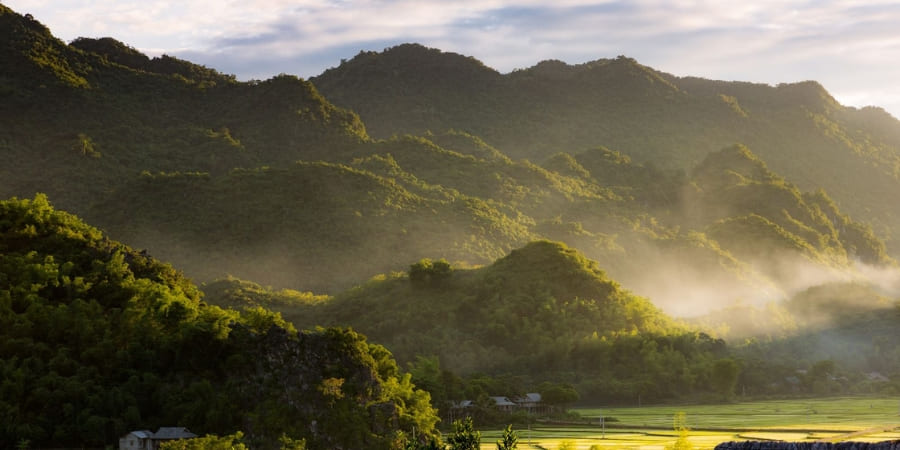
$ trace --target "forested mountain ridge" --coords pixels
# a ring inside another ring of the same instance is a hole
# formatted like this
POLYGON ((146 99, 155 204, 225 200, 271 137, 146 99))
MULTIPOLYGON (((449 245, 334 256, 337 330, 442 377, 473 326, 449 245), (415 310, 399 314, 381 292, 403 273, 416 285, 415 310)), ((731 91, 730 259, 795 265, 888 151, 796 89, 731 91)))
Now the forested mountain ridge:
POLYGON ((259 448, 278 448, 281 436, 307 440, 307 448, 390 448, 402 432, 432 436, 437 418, 426 393, 415 389, 385 348, 350 330, 332 329, 298 332, 277 314, 262 308, 224 310, 201 301, 201 292, 172 267, 114 241, 72 215, 52 209, 44 195, 33 199, 0 201, 0 380, 0 447, 11 448, 24 442, 41 447, 104 446, 131 430, 179 424, 199 433, 229 434, 243 429, 249 442, 259 448))
POLYGON ((144 171, 225 173, 236 167, 253 167, 302 159, 313 160, 337 157, 368 137, 356 114, 336 108, 321 97, 310 83, 285 74, 262 82, 240 83, 211 69, 167 56, 151 59, 112 39, 78 39, 68 46, 51 35, 49 30, 33 18, 20 16, 0 4, 0 97, 0 119, 0 147, 13 163, 0 166, 4 195, 33 196, 35 180, 41 180, 40 191, 46 192, 60 206, 79 213, 112 188, 144 171))
POLYGON ((601 145, 621 152, 642 163, 651 162, 658 167, 690 169, 708 153, 738 143, 746 145, 803 190, 826 189, 849 214, 872 223, 878 232, 899 243, 900 206, 891 201, 891 193, 900 190, 900 122, 879 108, 854 109, 839 105, 820 84, 810 81, 775 86, 674 76, 646 67, 629 58, 604 59, 573 66, 557 61, 544 61, 532 67, 501 75, 477 61, 408 43, 379 52, 365 52, 311 79, 329 100, 358 112, 374 137, 458 128, 475 135, 514 158, 526 157, 539 162, 559 151, 579 151, 601 145), (453 66, 449 61, 465 61, 453 66))
MULTIPOLYGON (((383 105, 415 100, 442 112, 438 123, 460 117, 459 105, 494 131, 503 131, 506 121, 492 115, 514 103, 517 112, 506 117, 511 130, 528 125, 527 141, 554 151, 539 163, 510 158, 526 147, 500 148, 472 132, 446 129, 373 141, 356 113, 332 105, 311 82, 284 75, 265 81, 237 82, 233 77, 171 57, 150 58, 111 38, 80 38, 67 45, 53 37, 39 22, 2 7, 4 64, 0 66, 0 150, 8 164, 0 165, 0 196, 30 198, 38 191, 119 239, 171 262, 201 282, 231 275, 276 287, 335 294, 374 275, 404 270, 411 260, 446 258, 461 267, 488 264, 535 239, 562 240, 598 262, 613 279, 673 314, 688 315, 741 298, 754 302, 779 298, 829 277, 853 277, 857 260, 878 266, 891 266, 879 226, 872 230, 831 199, 831 189, 801 193, 802 183, 777 169, 759 179, 741 172, 748 159, 768 162, 769 147, 750 148, 711 163, 704 158, 722 149, 682 148, 679 139, 699 142, 689 127, 670 128, 669 151, 692 163, 676 169, 583 139, 563 145, 552 136, 585 137, 585 128, 614 128, 636 140, 654 134, 670 120, 713 120, 742 112, 750 115, 770 102, 789 109, 809 104, 812 111, 829 111, 835 107, 813 84, 793 87, 750 108, 751 100, 730 103, 711 94, 716 108, 694 116, 693 80, 674 79, 623 57, 574 67, 553 61, 503 76, 473 59, 408 44, 384 53, 366 53, 316 79, 354 81, 352 67, 374 71, 359 82, 386 81, 367 95, 398 89, 383 105), (553 127, 556 120, 539 102, 552 100, 554 108, 578 108, 589 96, 593 109, 567 123, 568 132, 553 127), (655 126, 640 131, 615 121, 642 115, 655 126), (456 104, 484 85, 490 86, 479 106, 456 104), (822 276, 796 284, 794 268, 803 266, 822 276), (530 95, 501 87, 511 78, 532 90, 530 95), (775 259, 758 250, 777 248, 785 257, 775 259), (590 96, 569 86, 589 86, 590 96), (418 94, 406 95, 412 79, 418 94), (548 130, 545 142, 534 130, 548 130), (518 121, 517 113, 537 114, 518 121)), ((398 123, 431 115, 411 107, 396 110, 398 123)), ((858 125, 872 133, 890 130, 890 122, 858 125)), ((818 167, 815 159, 799 158, 805 164, 818 167)))

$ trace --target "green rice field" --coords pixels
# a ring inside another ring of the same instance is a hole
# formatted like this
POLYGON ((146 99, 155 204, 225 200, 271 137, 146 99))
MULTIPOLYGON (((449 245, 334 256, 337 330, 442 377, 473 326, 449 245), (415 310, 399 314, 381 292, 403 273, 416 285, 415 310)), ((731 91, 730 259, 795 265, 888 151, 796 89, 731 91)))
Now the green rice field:
MULTIPOLYGON (((572 410, 580 414, 585 424, 571 425, 555 425, 540 423, 517 429, 520 449, 541 449, 554 450, 566 445, 577 450, 601 449, 605 450, 622 449, 663 450, 674 443, 679 434, 673 430, 673 419, 676 413, 685 413, 689 440, 695 450, 709 449, 721 442, 737 440, 836 441, 850 440, 871 442, 900 439, 900 397, 838 397, 834 398, 759 401, 712 405, 652 406, 604 408, 577 408, 572 410), (600 417, 615 418, 604 427, 600 426, 600 417)), ((482 434, 482 449, 495 449, 501 430, 484 430, 482 434)))

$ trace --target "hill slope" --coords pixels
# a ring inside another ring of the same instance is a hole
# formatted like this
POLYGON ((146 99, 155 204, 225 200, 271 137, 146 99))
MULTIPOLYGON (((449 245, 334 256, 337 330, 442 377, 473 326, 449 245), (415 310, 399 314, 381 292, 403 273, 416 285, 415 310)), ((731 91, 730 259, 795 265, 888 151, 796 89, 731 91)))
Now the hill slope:
POLYGON ((309 448, 388 448, 398 430, 430 435, 437 418, 425 394, 414 389, 385 348, 367 343, 364 337, 351 331, 335 329, 299 333, 273 312, 260 308, 236 312, 205 304, 198 289, 169 266, 112 240, 73 216, 53 209, 42 195, 32 200, 0 201, 0 343, 0 447, 11 448, 24 440, 41 447, 101 446, 114 442, 128 431, 176 425, 189 427, 193 432, 227 434, 243 429, 252 445, 273 449, 282 435, 306 439, 309 448))
POLYGON ((512 252, 490 265, 479 269, 454 269, 444 261, 423 260, 411 266, 409 273, 383 277, 329 299, 295 296, 292 301, 233 279, 205 286, 211 303, 244 307, 267 302, 300 328, 321 324, 352 326, 392 349, 400 361, 410 362, 421 355, 438 357, 442 367, 460 373, 515 374, 536 383, 547 379, 575 382, 584 399, 618 401, 643 395, 645 399, 675 398, 710 391, 703 383, 711 377, 710 362, 726 356, 725 343, 680 326, 645 299, 633 295, 608 278, 596 263, 562 244, 538 240, 512 252))
POLYGON ((0 197, 20 196, 29 197, 36 191, 46 192, 60 206, 80 214, 112 188, 146 170, 224 173, 235 167, 248 167, 307 159, 327 159, 351 150, 355 144, 368 138, 357 115, 326 102, 310 83, 287 75, 256 83, 239 83, 210 69, 166 56, 152 60, 111 39, 98 40, 80 39, 68 45, 58 40, 38 21, 18 15, 0 4, 0 119, 0 147, 8 163, 0 166, 0 197), (35 180, 40 180, 39 189, 35 189, 35 180))
POLYGON ((522 223, 480 199, 437 190, 410 192, 395 180, 344 165, 299 162, 276 169, 240 170, 220 177, 201 174, 146 175, 118 191, 108 202, 98 206, 88 215, 102 218, 113 235, 123 236, 141 246, 155 247, 168 259, 182 263, 201 279, 221 278, 228 274, 282 286, 327 291, 346 288, 377 273, 404 268, 398 261, 421 258, 425 254, 443 254, 450 258, 486 263, 527 240, 531 234, 522 223))

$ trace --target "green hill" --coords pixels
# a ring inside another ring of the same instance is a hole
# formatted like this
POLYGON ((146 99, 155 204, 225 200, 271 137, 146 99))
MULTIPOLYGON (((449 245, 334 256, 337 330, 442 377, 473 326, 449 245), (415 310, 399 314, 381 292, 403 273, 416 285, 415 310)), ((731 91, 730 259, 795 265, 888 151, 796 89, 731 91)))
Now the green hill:
POLYGON ((516 374, 536 382, 544 380, 566 380, 575 383, 586 399, 617 401, 643 395, 648 399, 676 398, 709 391, 702 382, 710 377, 710 361, 726 356, 724 344, 677 324, 647 300, 625 291, 589 259, 560 243, 538 240, 512 252, 488 266, 477 269, 455 269, 444 261, 423 260, 411 266, 409 273, 381 277, 329 299, 316 299, 296 294, 273 295, 255 285, 234 280, 218 282, 205 287, 209 302, 244 307, 261 303, 271 305, 300 328, 319 324, 350 326, 391 349, 400 361, 412 362, 420 355, 432 355, 440 359, 441 366, 458 373, 516 374))
POLYGON ((32 200, 0 201, 0 379, 0 447, 12 448, 25 442, 38 447, 93 447, 107 445, 132 430, 176 425, 189 427, 193 432, 227 434, 244 429, 249 442, 260 448, 275 448, 283 435, 306 440, 309 448, 388 448, 400 430, 430 436, 437 418, 426 393, 415 390, 384 347, 366 342, 365 337, 344 329, 321 329, 299 333, 277 314, 264 309, 224 310, 201 301, 201 292, 172 267, 112 240, 74 216, 53 209, 42 195, 32 200))

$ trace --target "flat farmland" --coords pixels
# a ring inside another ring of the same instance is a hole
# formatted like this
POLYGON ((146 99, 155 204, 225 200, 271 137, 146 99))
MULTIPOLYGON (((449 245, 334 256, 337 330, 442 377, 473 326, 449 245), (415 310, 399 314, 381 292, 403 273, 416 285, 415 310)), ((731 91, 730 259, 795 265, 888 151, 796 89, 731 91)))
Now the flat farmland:
MULTIPOLYGON (((721 442, 736 440, 835 441, 849 440, 870 442, 900 439, 900 397, 836 397, 832 398, 776 400, 703 405, 679 405, 597 408, 573 408, 583 418, 584 424, 553 425, 542 423, 517 428, 520 449, 557 449, 568 444, 572 449, 587 450, 592 447, 605 450, 624 449, 661 450, 674 443, 679 434, 673 430, 673 418, 678 413, 685 413, 689 441, 696 450, 711 448, 721 442), (601 427, 600 417, 614 418, 601 427)), ((500 438, 500 430, 483 430, 481 449, 496 449, 495 441, 500 438)))

